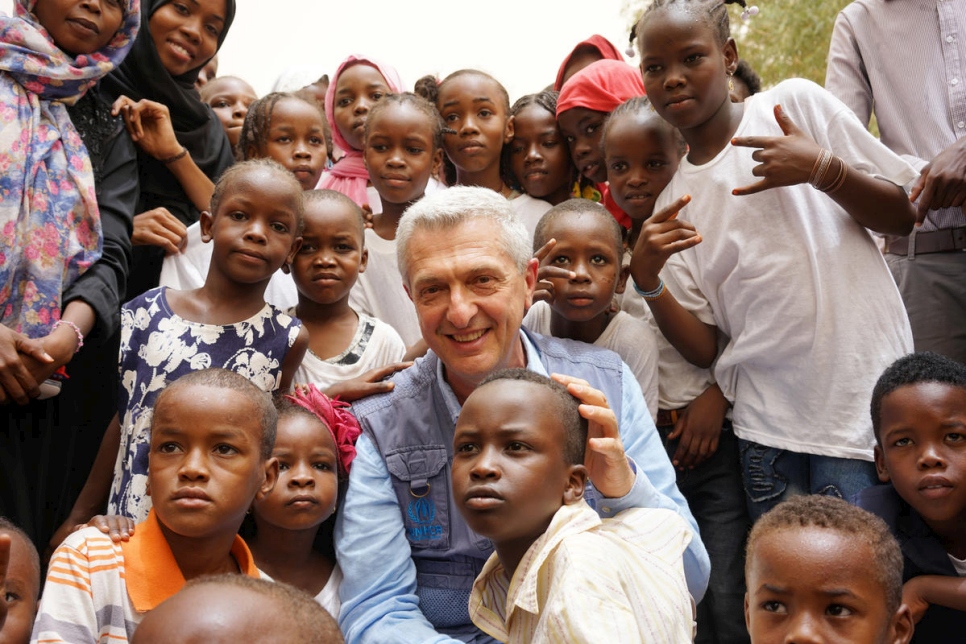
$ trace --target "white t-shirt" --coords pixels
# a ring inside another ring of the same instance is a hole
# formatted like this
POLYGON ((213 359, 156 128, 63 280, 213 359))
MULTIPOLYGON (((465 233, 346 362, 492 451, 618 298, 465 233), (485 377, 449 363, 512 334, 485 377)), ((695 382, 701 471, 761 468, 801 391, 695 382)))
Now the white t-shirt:
MULTIPOLYGON (((159 285, 179 290, 190 290, 200 288, 205 283, 210 265, 213 247, 212 243, 204 243, 201 238, 200 223, 196 222, 187 228, 187 241, 184 251, 176 255, 167 255, 163 262, 159 285)), ((298 302, 298 291, 291 276, 279 270, 272 276, 264 296, 265 301, 283 310, 295 306, 298 302)))
POLYGON ((633 279, 629 278, 626 290, 620 297, 619 301, 621 310, 633 317, 644 322, 651 328, 656 343, 658 360, 658 409, 677 410, 687 406, 714 383, 713 370, 697 367, 689 362, 668 342, 659 328, 646 302, 633 288, 633 279))
POLYGON ((952 555, 947 553, 947 557, 948 556, 958 576, 962 577, 966 577, 966 560, 958 559, 952 555))
MULTIPOLYGON (((617 353, 630 368, 640 386, 652 418, 656 420, 658 407, 658 350, 654 332, 647 323, 620 310, 611 320, 603 332, 593 344, 598 347, 608 349, 617 353)), ((551 335, 551 306, 546 302, 540 301, 532 306, 523 320, 523 324, 532 331, 545 335, 551 335)))
MULTIPOLYGON (((661 275, 678 301, 702 320, 716 325, 730 340, 719 355, 714 375, 726 397, 733 402, 734 431, 740 438, 795 452, 872 460, 873 434, 867 405, 876 379, 895 359, 912 351, 911 331, 897 288, 869 232, 824 194, 805 184, 739 197, 731 190, 760 180, 752 174, 754 149, 728 145, 713 160, 696 167, 685 159, 654 207, 657 211, 685 193, 694 199, 680 214, 703 236, 702 244, 672 256, 661 275)), ((847 107, 814 83, 796 78, 747 99, 736 136, 783 136, 772 110, 779 103, 794 123, 821 145, 844 159, 851 167, 905 186, 919 176, 915 169, 872 137, 847 107)))
POLYGON ((547 202, 533 197, 525 193, 522 193, 517 196, 510 199, 510 203, 519 219, 525 226, 532 240, 537 225, 544 214, 553 207, 547 202))
MULTIPOLYGON (((328 580, 322 590, 314 597, 315 601, 319 604, 334 618, 338 620, 339 612, 341 608, 341 603, 339 595, 339 589, 343 579, 343 575, 340 568, 337 563, 333 567, 328 580)), ((259 570, 262 578, 268 581, 275 582, 275 580, 263 571, 259 570)))
POLYGON ((402 276, 398 268, 396 256, 396 241, 383 239, 371 229, 365 229, 365 244, 368 251, 368 262, 366 270, 360 274, 350 293, 349 304, 355 311, 377 318, 393 327, 407 346, 411 346, 422 337, 414 305, 405 290, 402 276))
MULTIPOLYGON (((360 376, 371 370, 402 361, 406 351, 406 347, 402 340, 392 327, 372 317, 359 313, 359 320, 356 332, 349 346, 337 356, 324 360, 308 349, 294 377, 294 384, 315 384, 318 388, 323 390, 334 384, 360 376)), ((298 317, 294 306, 286 312, 293 317, 298 317)))

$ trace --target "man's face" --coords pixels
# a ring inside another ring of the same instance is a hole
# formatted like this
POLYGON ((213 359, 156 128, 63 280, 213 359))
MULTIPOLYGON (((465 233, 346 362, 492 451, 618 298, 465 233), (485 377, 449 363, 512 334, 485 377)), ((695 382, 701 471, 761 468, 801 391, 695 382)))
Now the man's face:
POLYGON ((480 218, 467 221, 455 227, 442 230, 416 230, 408 246, 408 292, 415 305, 423 337, 445 366, 447 381, 462 401, 485 376, 500 368, 525 366, 525 357, 518 333, 525 313, 531 304, 536 278, 536 260, 532 261, 522 274, 499 242, 501 232, 498 222, 480 218))

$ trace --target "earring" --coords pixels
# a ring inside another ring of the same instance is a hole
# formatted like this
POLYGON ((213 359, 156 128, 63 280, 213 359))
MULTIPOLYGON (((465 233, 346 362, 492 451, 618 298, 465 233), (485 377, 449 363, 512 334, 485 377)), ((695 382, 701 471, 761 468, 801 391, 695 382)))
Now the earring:
POLYGON ((732 72, 727 74, 728 78, 728 84, 729 92, 734 92, 735 88, 733 80, 733 76, 732 72))

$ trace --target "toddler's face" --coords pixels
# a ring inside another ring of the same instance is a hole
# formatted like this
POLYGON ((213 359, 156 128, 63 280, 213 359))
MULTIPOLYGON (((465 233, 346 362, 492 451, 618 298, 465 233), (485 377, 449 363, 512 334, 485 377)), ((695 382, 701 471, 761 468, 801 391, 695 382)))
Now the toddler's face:
POLYGON ((376 103, 391 92, 386 80, 376 68, 363 62, 346 67, 338 77, 333 102, 333 117, 340 134, 353 150, 362 150, 365 125, 370 110, 376 103))
POLYGON ((29 641, 36 612, 40 581, 39 572, 32 564, 28 544, 24 543, 23 538, 15 533, 0 531, 0 535, 7 536, 11 539, 9 561, 4 582, 0 587, 0 591, 3 595, 0 600, 6 603, 6 618, 0 627, 0 644, 25 644, 29 641))
POLYGON ((574 107, 560 114, 558 120, 561 132, 565 136, 573 163, 583 176, 595 183, 603 183, 608 179, 600 144, 604 122, 608 114, 582 107, 574 107))
POLYGON ((271 114, 269 131, 262 151, 263 155, 272 158, 292 172, 304 190, 310 190, 315 188, 324 169, 327 156, 327 149, 324 136, 324 121, 320 110, 315 106, 302 99, 284 99, 275 104, 271 114))
POLYGON ((290 264, 290 271, 301 296, 319 304, 331 304, 347 298, 360 273, 364 271, 367 260, 361 223, 358 214, 346 205, 335 201, 311 201, 306 204, 301 246, 290 264))
POLYGON ((626 274, 622 271, 620 249, 609 221, 597 214, 569 214, 558 218, 545 229, 545 238, 556 239, 556 244, 544 260, 543 265, 558 267, 575 273, 573 278, 550 278, 553 288, 553 300, 551 304, 555 312, 571 322, 586 322, 604 313, 610 308, 614 294, 623 291, 626 274))
POLYGON ((279 478, 271 493, 254 503, 254 512, 257 519, 288 530, 302 530, 314 528, 331 516, 335 509, 338 493, 337 451, 331 433, 320 421, 301 413, 290 413, 279 419, 273 456, 279 460, 279 478))
POLYGON ((911 634, 897 628, 898 617, 887 612, 885 591, 872 569, 872 553, 868 545, 832 530, 810 527, 779 530, 762 536, 748 554, 747 591, 745 602, 745 616, 752 644, 806 643, 843 644, 896 644, 907 642, 911 634))
POLYGON ((876 463, 881 481, 892 483, 898 494, 916 510, 933 529, 941 533, 961 531, 966 522, 966 390, 935 382, 922 382, 900 387, 882 398, 880 410, 879 444, 876 448, 876 463))
POLYGON ((607 176, 612 196, 619 207, 635 221, 643 221, 652 215, 656 199, 671 180, 679 164, 679 155, 676 141, 657 115, 625 114, 608 126, 604 152, 607 176))
POLYGON ((102 0, 96 5, 80 0, 38 0, 34 10, 35 17, 47 31, 60 49, 74 56, 92 53, 106 46, 113 38, 120 26, 123 19, 122 0, 102 0))

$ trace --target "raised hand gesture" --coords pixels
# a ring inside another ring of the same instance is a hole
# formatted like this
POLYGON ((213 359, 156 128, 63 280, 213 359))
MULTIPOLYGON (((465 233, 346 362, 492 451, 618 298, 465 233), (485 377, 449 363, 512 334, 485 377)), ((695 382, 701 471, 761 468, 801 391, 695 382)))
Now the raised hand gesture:
POLYGON ((814 167, 822 152, 822 148, 806 134, 798 128, 784 112, 780 105, 776 105, 774 109, 775 118, 783 133, 781 137, 748 136, 732 138, 732 145, 743 147, 757 148, 751 158, 760 164, 752 169, 752 175, 763 178, 755 183, 734 189, 732 193, 737 196, 749 195, 773 188, 807 183, 814 167))
POLYGON ((551 238, 532 255, 539 263, 536 288, 533 297, 533 302, 545 301, 551 305, 554 301, 555 295, 552 279, 571 279, 575 277, 574 273, 560 267, 551 265, 545 265, 544 261, 556 245, 556 239, 551 238))
POLYGON ((658 287, 660 272, 670 256, 699 244, 703 240, 692 224, 686 221, 677 219, 679 211, 691 201, 690 195, 684 195, 665 208, 649 217, 643 224, 632 254, 630 265, 630 273, 638 287, 645 290, 652 290, 658 287))

